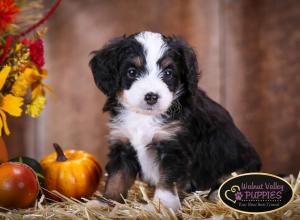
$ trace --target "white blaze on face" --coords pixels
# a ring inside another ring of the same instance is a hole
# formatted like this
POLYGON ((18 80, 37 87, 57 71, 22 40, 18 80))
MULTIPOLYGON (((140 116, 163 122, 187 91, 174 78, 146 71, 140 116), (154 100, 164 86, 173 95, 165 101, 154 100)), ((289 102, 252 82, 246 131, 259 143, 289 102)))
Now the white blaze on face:
POLYGON ((161 73, 162 71, 157 63, 167 49, 166 45, 162 38, 162 35, 158 33, 147 32, 143 32, 135 37, 136 39, 143 47, 146 60, 146 73, 143 73, 142 76, 135 81, 128 90, 124 90, 122 102, 128 108, 140 113, 155 114, 159 114, 164 112, 168 109, 172 102, 174 95, 163 81, 161 77, 161 73), (144 99, 146 94, 150 92, 154 93, 159 96, 157 103, 151 106, 146 103, 144 99))
POLYGON ((151 76, 151 73, 157 75, 157 74, 160 70, 157 64, 157 62, 162 56, 166 50, 167 49, 165 43, 162 38, 162 35, 158 33, 147 32, 143 32, 136 36, 136 40, 143 45, 144 49, 146 53, 146 63, 147 69, 151 76))

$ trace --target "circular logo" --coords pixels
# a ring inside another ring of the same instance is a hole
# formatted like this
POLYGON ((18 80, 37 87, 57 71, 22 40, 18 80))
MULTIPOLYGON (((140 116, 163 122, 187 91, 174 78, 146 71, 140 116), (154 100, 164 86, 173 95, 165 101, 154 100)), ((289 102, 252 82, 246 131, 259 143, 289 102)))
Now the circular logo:
POLYGON ((233 177, 224 182, 219 189, 219 196, 222 202, 227 206, 237 211, 248 213, 262 213, 271 212, 279 209, 285 206, 292 201, 293 195, 293 190, 290 184, 285 180, 277 176, 271 174, 263 173, 248 173, 233 177))

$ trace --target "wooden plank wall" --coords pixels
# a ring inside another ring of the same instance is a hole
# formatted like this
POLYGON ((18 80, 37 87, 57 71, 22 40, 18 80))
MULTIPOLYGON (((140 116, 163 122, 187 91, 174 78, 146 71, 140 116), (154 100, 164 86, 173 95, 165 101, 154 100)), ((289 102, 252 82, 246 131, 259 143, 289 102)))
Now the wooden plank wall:
POLYGON ((300 2, 291 0, 282 1, 278 0, 252 1, 224 1, 223 7, 224 11, 224 52, 224 61, 225 105, 233 114, 236 121, 254 144, 263 158, 264 170, 275 173, 282 172, 292 172, 297 173, 300 169, 300 134, 300 77, 299 73, 300 67, 300 2))
POLYGON ((109 118, 100 112, 105 98, 95 87, 88 65, 90 52, 101 47, 108 40, 117 36, 147 30, 182 36, 195 48, 202 71, 202 77, 199 84, 211 97, 225 106, 230 112, 238 125, 254 145, 263 159, 263 171, 278 173, 297 173, 300 167, 299 135, 300 119, 300 79, 298 73, 300 69, 299 57, 300 45, 300 2, 295 0, 240 0, 163 0, 142 1, 136 0, 95 0, 81 1, 63 1, 59 9, 48 24, 49 28, 46 45, 46 58, 49 75, 48 83, 51 84, 56 93, 56 98, 49 97, 47 108, 40 119, 34 121, 26 119, 13 122, 14 135, 6 139, 10 147, 11 156, 23 153, 39 158, 52 150, 50 145, 55 141, 67 148, 73 147, 86 150, 96 155, 105 164, 107 151, 105 136, 108 131, 105 124, 109 118))

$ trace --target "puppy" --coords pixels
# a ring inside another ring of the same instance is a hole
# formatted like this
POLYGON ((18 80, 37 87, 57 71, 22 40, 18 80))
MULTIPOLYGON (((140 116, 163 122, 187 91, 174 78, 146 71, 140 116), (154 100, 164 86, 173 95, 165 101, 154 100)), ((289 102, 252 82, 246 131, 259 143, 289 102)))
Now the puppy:
POLYGON ((100 50, 93 52, 93 57, 89 63, 97 86, 108 98, 103 109, 111 114, 109 142, 110 149, 109 158, 106 168, 108 175, 104 193, 105 197, 121 202, 134 182, 137 176, 155 187, 154 201, 159 200, 166 206, 175 210, 180 206, 180 200, 177 193, 209 189, 219 184, 220 179, 234 171, 243 172, 258 171, 261 165, 259 157, 254 149, 234 123, 228 112, 222 107, 207 96, 202 90, 197 87, 199 73, 197 61, 194 51, 181 38, 164 36, 158 33, 142 32, 127 37, 125 36, 115 39, 110 42, 100 50))

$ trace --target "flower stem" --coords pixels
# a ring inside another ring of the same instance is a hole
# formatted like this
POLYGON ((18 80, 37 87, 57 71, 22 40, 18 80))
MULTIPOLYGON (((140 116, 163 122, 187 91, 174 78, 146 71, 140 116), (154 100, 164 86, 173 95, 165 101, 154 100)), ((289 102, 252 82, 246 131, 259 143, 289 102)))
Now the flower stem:
POLYGON ((17 36, 18 38, 23 36, 29 33, 35 29, 47 20, 56 10, 61 1, 62 0, 57 0, 54 5, 53 5, 45 16, 40 20, 36 23, 29 27, 29 28, 22 32, 17 36))

